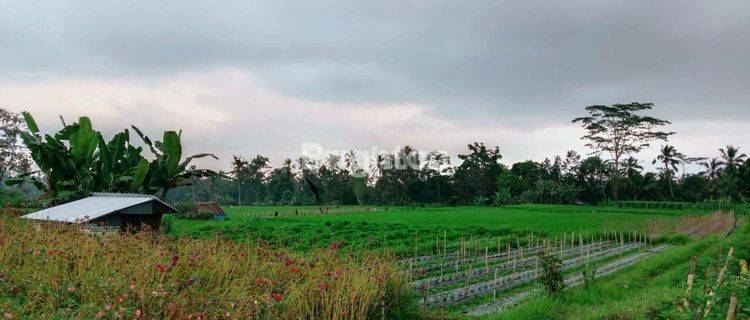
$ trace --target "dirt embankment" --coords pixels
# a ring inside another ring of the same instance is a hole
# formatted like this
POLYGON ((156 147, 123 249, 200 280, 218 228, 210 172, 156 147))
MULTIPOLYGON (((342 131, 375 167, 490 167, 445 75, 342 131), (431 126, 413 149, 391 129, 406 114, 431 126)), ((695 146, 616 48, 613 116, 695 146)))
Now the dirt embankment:
POLYGON ((734 212, 724 213, 720 211, 716 211, 710 215, 702 216, 693 216, 681 218, 678 223, 675 230, 677 232, 683 233, 698 237, 702 237, 713 234, 717 234, 726 235, 730 234, 737 224, 737 218, 734 212))

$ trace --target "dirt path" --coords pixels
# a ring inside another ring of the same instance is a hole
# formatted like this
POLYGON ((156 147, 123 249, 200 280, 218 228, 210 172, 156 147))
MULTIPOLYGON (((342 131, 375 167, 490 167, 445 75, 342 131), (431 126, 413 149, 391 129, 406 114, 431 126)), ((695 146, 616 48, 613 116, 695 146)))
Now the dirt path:
MULTIPOLYGON (((672 245, 664 244, 640 253, 635 254, 619 259, 600 267, 597 269, 596 278, 604 277, 612 274, 620 270, 635 264, 639 261, 653 255, 664 251, 672 247, 672 245)), ((515 305, 531 296, 541 292, 542 288, 536 288, 521 292, 511 296, 506 297, 497 301, 470 309, 467 313, 474 315, 481 315, 499 311, 515 305)), ((577 286, 583 284, 584 279, 580 273, 565 278, 565 284, 568 288, 577 286)))

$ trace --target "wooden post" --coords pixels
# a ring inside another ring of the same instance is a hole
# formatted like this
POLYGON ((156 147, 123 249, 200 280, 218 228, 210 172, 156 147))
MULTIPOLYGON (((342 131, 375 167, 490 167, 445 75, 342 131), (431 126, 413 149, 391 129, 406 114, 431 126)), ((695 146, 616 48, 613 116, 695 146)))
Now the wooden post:
MULTIPOLYGON (((735 247, 730 247, 728 254, 723 266, 720 270, 718 275, 716 284, 715 288, 720 288, 723 282, 726 273, 733 255, 735 250, 735 247)), ((703 315, 704 319, 710 312, 716 295, 713 289, 709 293, 709 300, 707 301, 705 311, 703 315)))
POLYGON ((496 300, 497 298, 497 276, 498 272, 497 268, 495 268, 494 273, 493 291, 493 300, 496 300))
POLYGON ((446 257, 447 255, 447 231, 448 230, 444 229, 444 233, 443 250, 443 256, 446 257))
POLYGON ((690 271, 687 278, 687 288, 685 294, 684 300, 683 301, 683 305, 685 309, 689 309, 690 308, 690 304, 688 299, 694 285, 695 274, 696 270, 696 256, 692 256, 691 261, 690 267, 690 271))
POLYGON ((439 256, 441 251, 440 248, 439 236, 436 235, 436 255, 438 255, 439 256))
POLYGON ((499 257, 502 253, 502 248, 500 238, 500 236, 497 236, 497 249, 498 253, 497 253, 499 257))
POLYGON ((507 244, 507 260, 510 261, 511 257, 511 246, 509 241, 507 244))
POLYGON ((727 314, 726 320, 734 320, 736 315, 737 303, 737 299, 736 294, 737 293, 733 292, 730 298, 729 308, 727 314))
POLYGON ((484 260, 485 264, 485 272, 489 272, 488 261, 488 247, 485 247, 485 256, 484 260))

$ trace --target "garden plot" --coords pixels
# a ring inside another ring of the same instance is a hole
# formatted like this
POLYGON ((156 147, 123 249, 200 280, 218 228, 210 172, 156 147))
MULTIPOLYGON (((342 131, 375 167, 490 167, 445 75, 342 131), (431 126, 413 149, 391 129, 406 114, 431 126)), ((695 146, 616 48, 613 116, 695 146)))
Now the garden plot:
MULTIPOLYGON (((440 286, 450 285, 458 282, 490 275, 496 273, 504 273, 533 266, 538 263, 538 258, 537 254, 542 250, 540 249, 527 253, 526 256, 521 255, 516 260, 516 256, 504 255, 501 257, 494 256, 490 259, 478 259, 473 262, 479 264, 475 269, 474 265, 469 265, 469 268, 461 267, 456 263, 448 263, 439 265, 437 270, 442 270, 443 275, 416 280, 411 283, 414 287, 420 288, 420 290, 429 289, 440 286)), ((605 241, 579 247, 570 248, 554 253, 564 259, 574 257, 581 253, 581 248, 587 252, 595 251, 604 249, 615 244, 609 241, 605 241)), ((434 269, 434 266, 429 269, 434 269)))
MULTIPOLYGON (((596 268, 595 278, 605 277, 627 267, 631 266, 639 261, 658 253, 665 251, 673 246, 664 244, 653 248, 647 249, 646 251, 626 256, 596 268)), ((493 302, 472 308, 467 313, 475 315, 481 315, 499 311, 515 305, 533 295, 541 293, 542 288, 535 288, 526 290, 513 295, 507 296, 493 302)), ((567 276, 564 280, 566 288, 574 287, 583 284, 584 280, 582 274, 578 274, 567 276)))
MULTIPOLYGON (((453 288, 440 292, 428 295, 426 293, 421 300, 422 304, 431 307, 445 307, 457 305, 471 299, 488 295, 518 287, 531 282, 539 278, 542 272, 536 265, 527 265, 519 271, 501 277, 497 277, 497 272, 494 279, 485 280, 481 279, 473 279, 469 278, 465 286, 457 288, 453 288)), ((621 242, 619 246, 608 247, 598 251, 592 250, 586 250, 586 245, 581 245, 571 251, 577 252, 573 256, 563 260, 563 270, 570 270, 584 265, 588 263, 624 254, 630 251, 643 246, 643 242, 631 242, 627 243, 621 242)), ((552 254, 559 254, 558 252, 548 251, 552 254)))

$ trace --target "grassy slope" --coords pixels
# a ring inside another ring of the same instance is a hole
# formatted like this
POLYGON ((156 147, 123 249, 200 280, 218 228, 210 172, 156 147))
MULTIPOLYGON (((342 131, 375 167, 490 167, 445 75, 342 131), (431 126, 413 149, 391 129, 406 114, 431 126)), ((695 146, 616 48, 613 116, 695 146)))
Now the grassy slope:
POLYGON ((179 220, 174 223, 174 234, 195 237, 209 237, 219 232, 225 236, 239 241, 258 238, 304 251, 316 247, 324 247, 332 242, 344 240, 348 246, 364 249, 375 249, 385 246, 397 253, 409 252, 413 250, 415 233, 422 239, 417 241, 421 251, 428 251, 433 248, 436 236, 442 240, 446 231, 449 242, 454 242, 461 238, 491 238, 497 236, 509 238, 511 233, 524 234, 528 231, 541 232, 554 235, 582 230, 600 231, 604 228, 630 230, 634 228, 642 229, 645 224, 654 219, 668 220, 690 212, 668 210, 607 208, 590 206, 533 205, 518 205, 501 208, 487 207, 459 207, 391 208, 386 212, 349 214, 330 216, 304 216, 273 218, 257 218, 249 216, 251 212, 282 210, 292 210, 292 207, 227 207, 228 221, 197 221, 179 220))
MULTIPOLYGON (((556 297, 541 296, 531 299, 520 306, 499 315, 487 317, 489 319, 629 319, 660 318, 661 311, 673 310, 672 303, 680 298, 684 293, 684 283, 688 271, 690 258, 694 255, 698 256, 698 266, 699 274, 696 285, 697 289, 703 285, 700 272, 716 261, 717 246, 722 246, 725 253, 731 245, 737 249, 736 258, 747 259, 750 255, 750 227, 744 226, 728 238, 711 237, 697 241, 645 260, 633 267, 609 277, 598 280, 595 286, 587 290, 580 287, 569 290, 563 295, 556 297)), ((716 308, 716 315, 723 319, 720 315, 727 307, 722 305, 716 308)), ((733 263, 730 273, 737 274, 738 263, 733 263)), ((747 305, 750 301, 740 301, 740 305, 747 305)))

